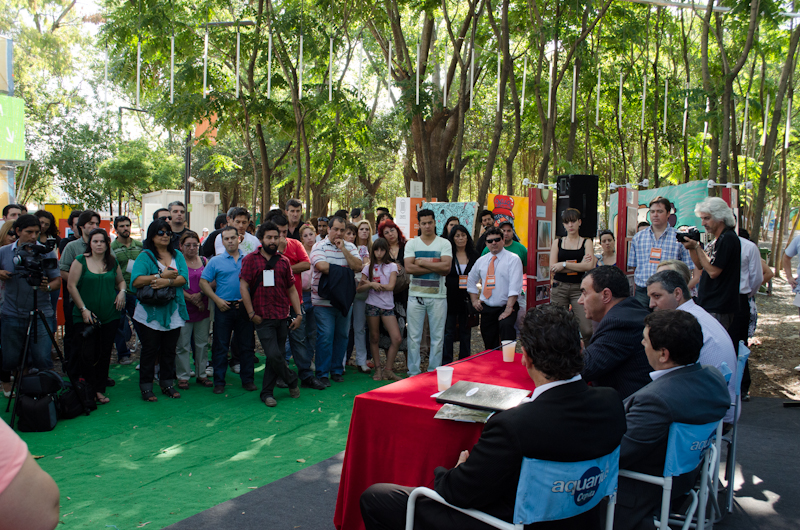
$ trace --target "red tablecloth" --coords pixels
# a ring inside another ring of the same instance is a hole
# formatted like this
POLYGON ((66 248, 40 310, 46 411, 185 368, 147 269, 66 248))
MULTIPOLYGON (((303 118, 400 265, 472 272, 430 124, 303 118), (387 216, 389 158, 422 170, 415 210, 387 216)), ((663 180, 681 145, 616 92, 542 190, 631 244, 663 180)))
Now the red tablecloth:
MULTIPOLYGON (((408 486, 433 486, 434 470, 437 466, 453 467, 461 451, 472 448, 481 435, 483 424, 467 423, 433 419, 441 405, 429 396, 437 392, 437 375, 432 372, 418 375, 357 396, 355 400, 339 488, 334 523, 338 530, 364 530, 359 503, 360 495, 374 483, 388 482, 408 486)), ((502 351, 488 351, 451 364, 454 368, 453 381, 464 380, 532 390, 536 387, 521 363, 521 354, 517 353, 513 363, 502 362, 502 351)))

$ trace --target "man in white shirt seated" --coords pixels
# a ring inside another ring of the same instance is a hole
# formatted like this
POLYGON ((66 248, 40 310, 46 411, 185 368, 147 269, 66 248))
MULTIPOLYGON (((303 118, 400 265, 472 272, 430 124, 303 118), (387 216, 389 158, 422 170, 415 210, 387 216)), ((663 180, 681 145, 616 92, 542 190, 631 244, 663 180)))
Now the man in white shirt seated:
MULTIPOLYGON (((652 275, 647 281, 647 292, 650 299, 650 307, 656 311, 674 309, 685 311, 693 315, 701 326, 703 338, 703 345, 701 349, 698 362, 705 366, 713 366, 720 370, 724 361, 732 372, 730 380, 727 384, 730 397, 730 403, 734 403, 737 366, 737 361, 732 342, 725 328, 712 316, 704 309, 696 304, 690 297, 687 285, 683 277, 677 272, 670 270, 665 270, 652 275)), ((733 423, 734 407, 731 405, 725 416, 725 423, 733 423)))

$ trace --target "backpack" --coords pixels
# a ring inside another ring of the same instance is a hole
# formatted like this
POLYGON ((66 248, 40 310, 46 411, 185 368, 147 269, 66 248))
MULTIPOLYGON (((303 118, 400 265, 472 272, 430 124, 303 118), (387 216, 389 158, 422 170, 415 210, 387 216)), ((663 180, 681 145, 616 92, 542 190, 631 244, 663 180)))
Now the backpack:
POLYGON ((52 430, 56 425, 58 420, 57 405, 58 395, 63 386, 63 380, 56 372, 47 370, 24 376, 21 378, 18 390, 18 402, 16 408, 16 412, 19 420, 18 427, 21 432, 44 432, 52 430))

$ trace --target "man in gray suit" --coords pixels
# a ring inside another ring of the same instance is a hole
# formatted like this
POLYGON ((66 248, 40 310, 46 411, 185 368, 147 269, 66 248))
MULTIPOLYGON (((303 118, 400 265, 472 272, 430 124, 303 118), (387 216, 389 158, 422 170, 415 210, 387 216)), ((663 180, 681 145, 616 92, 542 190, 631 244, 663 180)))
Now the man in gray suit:
MULTIPOLYGON (((697 363, 703 343, 702 329, 696 318, 688 312, 676 310, 662 310, 646 316, 642 342, 649 362, 654 370, 651 374, 652 382, 624 400, 627 430, 621 443, 620 468, 657 476, 663 475, 669 429, 672 422, 700 425, 718 421, 723 418, 730 404, 726 383, 718 369, 712 366, 702 366, 697 363)), ((654 528, 653 516, 660 507, 662 487, 620 477, 614 528, 618 530, 641 530, 654 528)), ((673 498, 686 493, 692 486, 697 473, 689 473, 677 478, 673 483, 673 498)))

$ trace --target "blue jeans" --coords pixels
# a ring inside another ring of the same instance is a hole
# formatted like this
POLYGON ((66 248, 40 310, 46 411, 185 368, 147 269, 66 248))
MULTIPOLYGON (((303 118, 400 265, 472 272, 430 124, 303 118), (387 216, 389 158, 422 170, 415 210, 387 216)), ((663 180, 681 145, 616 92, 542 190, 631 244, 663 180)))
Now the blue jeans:
MULTIPOLYGON (((7 316, 2 316, 3 321, 0 339, 3 351, 3 369, 12 372, 17 370, 26 339, 29 319, 7 316)), ((50 353, 52 344, 42 320, 37 317, 36 328, 36 343, 33 342, 33 335, 31 339, 27 359, 27 366, 36 368, 41 371, 53 369, 53 365, 50 353)), ((48 324, 52 324, 52 319, 48 317, 48 324)))
POLYGON ((447 298, 436 298, 409 296, 407 314, 408 369, 411 376, 420 374, 420 343, 422 339, 425 315, 427 314, 430 332, 430 347, 428 371, 433 371, 442 364, 444 330, 447 313, 447 298))
POLYGON ((212 362, 214 370, 214 386, 225 386, 225 377, 228 365, 227 353, 230 346, 232 333, 234 335, 239 348, 240 375, 242 384, 254 382, 254 352, 255 344, 253 323, 248 320, 240 310, 232 308, 224 312, 215 306, 215 314, 212 350, 212 362))
POLYGON ((316 356, 316 377, 329 377, 329 372, 340 375, 344 372, 343 363, 347 345, 352 307, 347 315, 342 315, 338 309, 331 307, 315 306, 314 310, 317 327, 316 356))
POLYGON ((129 321, 129 316, 138 337, 140 334, 139 323, 132 319, 136 305, 136 297, 133 293, 126 292, 126 299, 125 310, 121 312, 119 326, 115 336, 114 341, 119 360, 132 355, 127 346, 127 342, 131 337, 131 333, 129 321))
MULTIPOLYGON (((303 317, 300 326, 294 330, 288 331, 288 342, 291 348, 291 355, 294 359, 301 380, 305 380, 314 376, 314 372, 311 369, 311 364, 313 357, 313 349, 309 348, 307 340, 307 331, 310 326, 315 326, 315 322, 309 322, 309 318, 313 319, 313 311, 307 311, 303 317)), ((294 310, 291 310, 291 316, 295 317, 294 310)))

